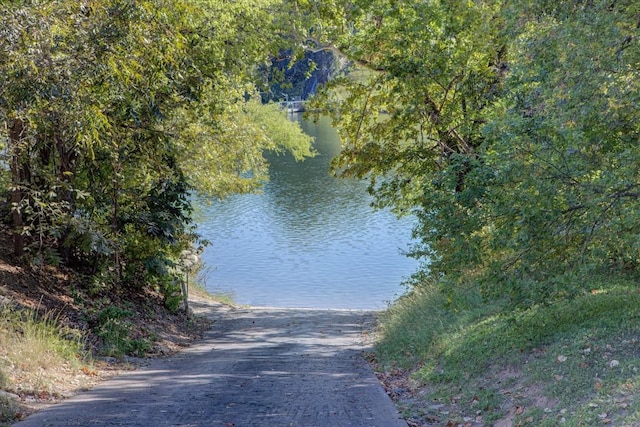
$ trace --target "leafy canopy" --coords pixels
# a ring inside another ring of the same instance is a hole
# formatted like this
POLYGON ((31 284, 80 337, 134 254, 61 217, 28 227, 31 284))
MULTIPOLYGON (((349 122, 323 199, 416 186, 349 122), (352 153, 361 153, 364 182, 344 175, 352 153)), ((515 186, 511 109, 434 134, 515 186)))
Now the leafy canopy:
POLYGON ((248 1, 120 0, 67 2, 58 0, 18 0, 0 4, 0 139, 4 144, 3 158, 6 165, 3 189, 10 199, 15 253, 29 252, 36 262, 53 261, 102 268, 111 264, 116 283, 146 283, 144 279, 165 281, 181 250, 192 243, 195 237, 190 229, 190 191, 196 190, 218 196, 256 189, 267 178, 267 165, 263 157, 264 150, 290 150, 299 158, 311 155, 310 140, 274 106, 262 106, 256 95, 257 68, 290 42, 281 29, 287 17, 287 5, 271 0, 248 1))
POLYGON ((317 101, 331 114, 343 137, 344 149, 334 168, 340 174, 369 178, 379 206, 392 206, 398 213, 413 212, 419 221, 414 233, 419 240, 412 255, 424 260, 424 270, 415 275, 417 286, 424 280, 440 282, 451 296, 470 287, 481 289, 487 298, 510 296, 515 303, 527 304, 580 291, 578 275, 601 270, 638 268, 638 159, 638 106, 640 9, 635 1, 554 2, 550 1, 372 1, 331 2, 332 7, 309 1, 309 14, 319 21, 308 37, 316 44, 333 40, 333 48, 352 60, 356 71, 317 101))

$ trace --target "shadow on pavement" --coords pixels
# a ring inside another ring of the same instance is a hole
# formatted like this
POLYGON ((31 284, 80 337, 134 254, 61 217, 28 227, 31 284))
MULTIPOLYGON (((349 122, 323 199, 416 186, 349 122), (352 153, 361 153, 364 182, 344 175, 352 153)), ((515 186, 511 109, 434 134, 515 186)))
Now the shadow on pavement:
POLYGON ((214 326, 200 343, 170 358, 153 360, 146 368, 111 379, 92 390, 31 416, 16 426, 226 426, 406 426, 363 358, 361 352, 367 348, 375 321, 375 312, 286 309, 246 309, 242 310, 218 310, 210 314, 215 320, 214 326))

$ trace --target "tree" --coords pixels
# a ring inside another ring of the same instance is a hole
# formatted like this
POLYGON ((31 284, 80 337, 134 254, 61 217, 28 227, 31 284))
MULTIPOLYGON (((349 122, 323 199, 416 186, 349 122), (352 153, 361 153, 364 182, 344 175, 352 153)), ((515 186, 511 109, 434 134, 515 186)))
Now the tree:
POLYGON ((255 189, 267 177, 263 150, 291 149, 299 157, 311 154, 308 138, 273 107, 263 107, 255 98, 256 65, 281 48, 284 39, 267 23, 276 21, 283 10, 280 2, 149 0, 141 1, 119 0, 74 2, 25 0, 0 5, 0 122, 4 123, 1 139, 7 139, 6 157, 11 170, 10 187, 16 254, 20 255, 25 248, 40 257, 67 263, 78 262, 100 269, 108 262, 115 269, 114 283, 144 283, 141 277, 164 278, 182 249, 191 243, 189 193, 194 189, 218 195, 255 189))
POLYGON ((530 298, 543 298, 580 290, 580 280, 548 286, 564 274, 638 268, 638 179, 638 134, 638 85, 640 74, 638 36, 640 29, 639 10, 635 2, 620 1, 612 2, 516 2, 510 13, 512 34, 510 70, 504 98, 497 104, 487 133, 493 144, 485 159, 495 175, 495 187, 492 194, 495 223, 494 246, 501 247, 500 274, 531 283, 545 283, 544 288, 532 292, 530 298))
POLYGON ((398 213, 413 212, 420 218, 417 233, 422 243, 416 246, 414 256, 428 259, 430 272, 437 277, 446 271, 451 277, 457 266, 481 262, 482 253, 478 241, 478 233, 487 222, 481 202, 484 190, 482 178, 486 172, 482 158, 485 140, 482 130, 487 120, 488 108, 500 94, 506 68, 507 49, 502 16, 498 2, 428 1, 422 2, 374 1, 352 3, 347 9, 348 30, 335 48, 353 59, 359 70, 357 76, 335 82, 341 87, 336 96, 325 97, 343 139, 343 152, 333 165, 339 174, 371 179, 371 193, 376 195, 378 206, 392 206, 398 213))
POLYGON ((446 1, 389 1, 329 3, 300 2, 318 21, 305 39, 316 49, 327 48, 348 56, 358 67, 356 73, 335 83, 341 87, 320 100, 333 115, 345 147, 334 167, 338 174, 369 178, 378 206, 391 206, 400 214, 411 210, 419 219, 415 234, 419 241, 412 255, 425 260, 425 270, 416 276, 418 286, 424 279, 442 284, 452 294, 461 284, 481 290, 487 298, 510 296, 515 302, 528 304, 580 290, 574 275, 615 267, 638 270, 638 177, 638 34, 640 26, 638 5, 631 1, 552 2, 446 1))

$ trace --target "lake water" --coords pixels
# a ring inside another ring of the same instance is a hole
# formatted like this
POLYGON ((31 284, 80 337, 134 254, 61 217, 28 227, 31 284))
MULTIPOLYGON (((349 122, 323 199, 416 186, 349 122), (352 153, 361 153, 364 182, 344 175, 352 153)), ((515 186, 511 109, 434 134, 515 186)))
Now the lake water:
POLYGON ((330 161, 340 150, 339 137, 326 118, 317 123, 301 121, 304 131, 316 138, 315 147, 320 155, 297 163, 290 155, 270 156, 270 180, 265 186, 263 194, 237 195, 201 208, 196 218, 200 234, 213 243, 203 253, 205 285, 210 292, 230 294, 236 303, 258 306, 357 309, 380 309, 405 291, 400 282, 416 270, 418 263, 402 254, 409 246, 413 222, 411 218, 398 219, 388 211, 376 211, 370 207, 371 198, 366 191, 366 183, 358 180, 333 178, 328 171, 330 161))

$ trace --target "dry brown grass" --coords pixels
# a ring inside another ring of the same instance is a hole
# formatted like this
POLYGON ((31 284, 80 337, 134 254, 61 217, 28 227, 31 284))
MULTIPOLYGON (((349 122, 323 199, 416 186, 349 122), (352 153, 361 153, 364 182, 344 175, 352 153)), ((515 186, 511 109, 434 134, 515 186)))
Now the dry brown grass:
POLYGON ((40 316, 36 310, 18 309, 5 304, 0 309, 0 389, 4 390, 0 399, 0 425, 19 419, 45 404, 71 395, 77 390, 89 388, 105 375, 92 363, 84 349, 83 333, 65 326, 63 321, 52 312, 40 316))
POLYGON ((73 329, 59 327, 60 321, 56 319, 55 314, 50 312, 41 317, 33 310, 18 310, 8 306, 0 308, 0 366, 9 385, 9 391, 18 394, 28 394, 37 391, 41 393, 56 393, 56 380, 62 372, 69 370, 79 370, 84 361, 83 338, 82 333, 73 329))

